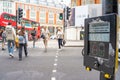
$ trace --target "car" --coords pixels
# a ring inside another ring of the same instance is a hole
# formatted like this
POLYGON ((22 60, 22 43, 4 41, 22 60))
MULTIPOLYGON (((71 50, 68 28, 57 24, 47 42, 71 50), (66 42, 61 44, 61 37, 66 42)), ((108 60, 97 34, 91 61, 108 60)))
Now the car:
POLYGON ((120 45, 119 43, 118 54, 118 60, 120 63, 120 45))
POLYGON ((56 35, 52 35, 51 34, 50 39, 56 39, 57 38, 56 35))

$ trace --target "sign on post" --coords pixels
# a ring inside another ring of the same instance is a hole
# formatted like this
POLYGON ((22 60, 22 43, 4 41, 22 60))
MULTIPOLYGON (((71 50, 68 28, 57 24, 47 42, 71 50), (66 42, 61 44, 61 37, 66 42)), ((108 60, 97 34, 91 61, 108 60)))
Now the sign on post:
POLYGON ((109 15, 103 16, 91 18, 86 19, 85 22, 85 45, 84 49, 85 47, 84 60, 84 66, 86 66, 86 69, 89 70, 94 69, 104 73, 105 78, 110 78, 109 79, 115 74, 115 69, 119 68, 118 67, 117 61, 118 56, 117 53, 118 55, 117 51, 118 53, 117 42, 118 39, 117 34, 118 31, 117 26, 117 15, 115 14, 111 14, 109 15), (107 77, 106 76, 107 74, 107 77))

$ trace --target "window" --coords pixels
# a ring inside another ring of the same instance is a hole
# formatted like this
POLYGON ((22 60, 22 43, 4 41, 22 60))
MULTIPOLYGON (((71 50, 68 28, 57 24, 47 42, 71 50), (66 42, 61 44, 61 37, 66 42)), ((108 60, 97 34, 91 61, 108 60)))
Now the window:
POLYGON ((31 22, 28 20, 23 19, 22 21, 23 21, 25 26, 30 27, 31 27, 31 22))
POLYGON ((15 16, 11 16, 11 20, 14 21, 16 21, 16 17, 15 16))
POLYGON ((10 16, 8 14, 4 14, 3 18, 4 17, 5 18, 3 19, 10 20, 10 16))
POLYGON ((45 19, 41 18, 40 19, 40 23, 46 23, 46 19, 44 18, 45 19))
POLYGON ((3 2, 3 7, 7 7, 7 3, 5 2, 3 2))
POLYGON ((30 15, 30 19, 32 20, 36 20, 36 12, 33 10, 31 10, 30 15))

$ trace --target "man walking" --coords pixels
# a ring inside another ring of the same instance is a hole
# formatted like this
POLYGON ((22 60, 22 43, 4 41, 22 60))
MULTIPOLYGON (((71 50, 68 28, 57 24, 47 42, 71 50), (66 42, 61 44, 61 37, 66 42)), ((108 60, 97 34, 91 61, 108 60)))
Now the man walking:
POLYGON ((15 30, 11 25, 11 23, 8 23, 7 27, 6 25, 6 38, 8 41, 8 50, 9 54, 13 59, 14 55, 13 57, 14 45, 14 41, 16 36, 15 31, 15 30))
POLYGON ((31 33, 33 41, 33 48, 35 48, 35 44, 36 36, 36 32, 35 28, 34 28, 31 33))

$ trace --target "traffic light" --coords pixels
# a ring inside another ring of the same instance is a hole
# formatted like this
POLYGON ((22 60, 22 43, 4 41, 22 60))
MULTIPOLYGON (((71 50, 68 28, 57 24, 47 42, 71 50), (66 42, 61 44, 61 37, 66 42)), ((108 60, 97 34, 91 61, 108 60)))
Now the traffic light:
POLYGON ((68 20, 70 15, 71 9, 72 8, 67 7, 67 13, 66 17, 67 15, 67 20, 68 20))
POLYGON ((63 13, 59 13, 59 19, 62 20, 63 20, 63 13))
POLYGON ((18 9, 18 19, 20 20, 23 16, 23 9, 19 8, 18 9))

